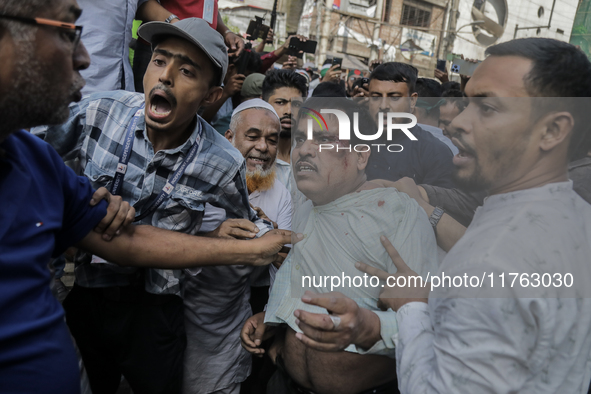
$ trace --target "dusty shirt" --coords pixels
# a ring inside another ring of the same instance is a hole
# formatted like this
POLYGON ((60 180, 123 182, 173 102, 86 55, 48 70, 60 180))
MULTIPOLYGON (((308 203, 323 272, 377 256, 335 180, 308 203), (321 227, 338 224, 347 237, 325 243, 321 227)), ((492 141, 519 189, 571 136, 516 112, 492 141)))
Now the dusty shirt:
MULTIPOLYGON (((591 298, 585 289, 591 279, 591 207, 573 191, 571 181, 489 197, 479 209, 462 239, 450 250, 439 270, 450 276, 482 272, 495 273, 495 298, 441 298, 445 293, 438 291, 431 293, 428 303, 409 303, 400 308, 397 315, 399 332, 395 339, 399 386, 402 393, 586 393, 591 376, 591 298), (574 285, 576 296, 572 298, 559 298, 557 290, 550 287, 540 288, 539 298, 517 298, 524 293, 506 284, 501 290, 498 275, 502 273, 552 273, 565 271, 575 273, 575 281, 579 280, 583 287, 574 285)), ((492 292, 488 279, 479 291, 492 292)))
MULTIPOLYGON (((306 290, 322 293, 331 292, 331 282, 318 286, 320 278, 326 276, 345 277, 343 286, 333 289, 356 301, 360 306, 374 311, 380 318, 382 339, 366 352, 394 356, 392 335, 397 332, 396 313, 392 311, 381 312, 377 306, 381 285, 358 286, 359 280, 363 280, 363 273, 355 268, 355 262, 364 261, 392 274, 397 271, 380 240, 381 235, 387 236, 410 267, 423 276, 437 269, 437 252, 434 234, 424 211, 407 195, 390 188, 368 190, 346 195, 328 204, 314 207, 310 201, 294 211, 292 231, 303 233, 305 238, 296 244, 279 270, 272 289, 265 317, 267 323, 286 323, 297 332, 302 332, 295 323, 294 310, 300 309, 318 313, 328 313, 325 309, 304 304, 300 298, 306 290), (314 277, 314 282, 308 281, 305 276, 314 277), (351 278, 351 285, 347 281, 346 276, 351 278)), ((365 353, 351 344, 346 351, 365 353)))

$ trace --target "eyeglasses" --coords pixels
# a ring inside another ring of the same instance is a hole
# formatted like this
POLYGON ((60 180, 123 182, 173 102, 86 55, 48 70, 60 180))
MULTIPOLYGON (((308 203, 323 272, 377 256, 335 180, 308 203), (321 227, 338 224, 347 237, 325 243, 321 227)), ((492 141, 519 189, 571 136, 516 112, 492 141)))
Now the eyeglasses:
POLYGON ((72 42, 74 49, 76 49, 81 37, 83 26, 49 19, 41 18, 29 18, 25 17, 4 15, 0 15, 0 19, 1 18, 9 19, 25 23, 50 26, 55 27, 66 30, 65 32, 69 40, 72 42))

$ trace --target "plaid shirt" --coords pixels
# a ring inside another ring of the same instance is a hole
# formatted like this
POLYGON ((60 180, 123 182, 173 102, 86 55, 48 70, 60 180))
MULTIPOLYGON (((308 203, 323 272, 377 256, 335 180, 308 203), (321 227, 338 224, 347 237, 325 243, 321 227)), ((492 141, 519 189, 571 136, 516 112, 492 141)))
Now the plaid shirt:
MULTIPOLYGON (((260 231, 257 236, 262 235, 272 227, 263 222, 250 207, 245 177, 245 162, 240 152, 201 118, 197 117, 203 130, 199 147, 195 160, 189 164, 170 197, 140 223, 166 229, 195 235, 201 227, 205 203, 225 209, 227 218, 247 218, 256 223, 260 231)), ((55 148, 65 161, 79 159, 79 171, 87 177, 95 188, 104 187, 110 188, 119 160, 128 126, 134 115, 145 99, 144 94, 116 91, 93 94, 70 106, 70 118, 63 125, 36 128, 32 132, 44 139, 55 148)), ((197 136, 198 126, 185 143, 174 149, 162 150, 155 153, 147 135, 144 116, 141 116, 136 127, 133 149, 120 195, 133 206, 139 215, 150 206, 189 151, 197 136)), ((86 287, 128 286, 137 268, 120 267, 110 264, 90 264, 90 255, 78 261, 75 272, 77 284, 86 287)), ((145 284, 148 293, 180 295, 181 270, 146 269, 145 284)))

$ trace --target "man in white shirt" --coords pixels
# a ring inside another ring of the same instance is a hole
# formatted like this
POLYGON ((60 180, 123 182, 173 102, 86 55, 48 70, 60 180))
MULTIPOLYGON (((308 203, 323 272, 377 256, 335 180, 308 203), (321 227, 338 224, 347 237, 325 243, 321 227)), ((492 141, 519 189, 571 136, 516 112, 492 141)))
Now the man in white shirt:
MULTIPOLYGON (((275 346, 280 349, 276 362, 279 370, 270 381, 267 392, 278 394, 286 392, 343 393, 392 393, 396 388, 396 377, 390 373, 394 368, 394 344, 391 337, 396 333, 395 313, 378 311, 379 288, 366 283, 359 285, 362 279, 354 264, 357 260, 372 261, 374 265, 390 272, 395 272, 395 267, 379 244, 379 235, 383 233, 395 243, 412 266, 423 275, 437 270, 437 254, 434 235, 425 214, 412 199, 392 188, 383 188, 367 180, 365 172, 370 151, 358 152, 349 149, 357 146, 358 138, 340 140, 337 118, 333 115, 324 115, 327 124, 313 123, 313 138, 307 139, 305 128, 307 117, 303 111, 330 107, 344 112, 352 119, 357 112, 360 124, 370 124, 371 118, 369 114, 350 100, 343 98, 310 98, 299 114, 292 155, 294 174, 298 189, 310 199, 294 210, 293 230, 304 235, 293 247, 277 274, 264 317, 265 325, 283 325, 286 329, 284 344, 280 346, 281 336, 276 337, 275 346), (353 345, 336 354, 306 348, 298 339, 302 332, 295 310, 320 312, 327 321, 336 312, 329 306, 322 310, 305 304, 300 299, 305 290, 313 290, 324 294, 338 291, 340 295, 350 297, 355 310, 346 316, 340 316, 340 330, 350 336, 353 345), (358 331, 362 321, 374 321, 373 330, 358 331), (322 279, 332 277, 328 282, 322 279)), ((260 343, 256 342, 265 326, 260 316, 256 315, 248 321, 241 335, 243 345, 256 355, 261 353, 260 343)))
MULTIPOLYGON (((250 303, 250 286, 254 276, 262 271, 245 266, 230 267, 204 267, 198 275, 186 278, 184 285, 185 327, 187 334, 187 347, 185 353, 183 388, 184 394, 232 394, 239 393, 241 384, 251 372, 251 355, 240 346, 239 333, 244 323, 252 314, 250 303)), ((260 99, 252 99, 238 106, 234 111, 226 137, 242 154, 246 161, 246 177, 250 204, 259 208, 281 229, 290 229, 292 213, 290 194, 282 183, 276 180, 274 161, 276 157, 280 126, 279 118, 271 105, 260 99)), ((211 231, 208 235, 225 238, 252 239, 258 230, 255 224, 245 219, 226 219, 225 210, 206 204, 201 231, 211 231)), ((269 272, 275 272, 273 265, 269 272)))
MULTIPOLYGON (((567 173, 568 159, 579 150, 589 148, 589 98, 591 94, 591 64, 583 52, 566 43, 550 39, 528 38, 503 43, 487 49, 488 58, 478 66, 466 89, 470 105, 451 123, 451 136, 460 153, 454 157, 456 181, 465 187, 487 190, 489 196, 477 211, 465 234, 450 251, 439 268, 438 277, 470 277, 470 286, 446 285, 428 294, 428 287, 386 287, 380 298, 383 304, 397 311, 398 334, 394 336, 399 384, 401 393, 587 393, 591 374, 591 301, 588 284, 591 279, 591 207, 573 191, 567 173), (482 282, 471 281, 479 274, 482 282)), ((383 242, 399 271, 393 276, 361 264, 362 270, 385 279, 394 279, 414 275, 389 242, 383 242)), ((314 328, 305 330, 304 342, 314 348, 319 331, 331 329, 322 325, 321 316, 305 315, 299 320, 314 328)), ((322 305, 325 301, 313 299, 312 304, 322 305)))

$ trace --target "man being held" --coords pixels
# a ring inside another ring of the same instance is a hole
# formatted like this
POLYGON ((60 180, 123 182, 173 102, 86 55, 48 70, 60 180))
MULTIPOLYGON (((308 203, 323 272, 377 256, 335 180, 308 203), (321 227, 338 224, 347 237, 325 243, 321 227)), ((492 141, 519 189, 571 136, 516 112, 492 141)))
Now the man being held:
MULTIPOLYGON (((295 179, 299 190, 310 200, 295 210, 293 230, 303 234, 303 239, 296 243, 278 273, 274 282, 263 325, 262 315, 255 316, 246 324, 241 336, 244 346, 256 355, 263 352, 258 346, 267 325, 287 324, 284 344, 279 346, 277 361, 279 371, 270 382, 268 392, 277 393, 311 391, 317 393, 385 393, 398 392, 395 378, 394 347, 392 336, 396 333, 395 316, 392 312, 380 312, 377 305, 379 288, 350 285, 345 282, 336 286, 341 293, 329 293, 333 283, 317 284, 318 279, 329 275, 354 277, 358 272, 353 264, 364 259, 389 272, 394 272, 395 268, 378 242, 379 234, 386 234, 423 276, 436 269, 437 257, 435 238, 425 214, 413 200, 391 188, 382 188, 368 181, 365 172, 370 153, 349 152, 348 148, 360 142, 355 138, 349 140, 339 140, 337 118, 333 115, 324 115, 328 129, 314 124, 312 141, 307 139, 306 124, 309 115, 300 110, 292 157, 295 179), (338 355, 307 348, 299 340, 306 327, 299 321, 304 311, 320 313, 344 338, 338 355), (327 310, 310 307, 298 299, 306 290, 315 290, 324 296, 345 297, 352 310, 346 314, 327 305, 327 310), (372 322, 371 330, 361 330, 365 322, 372 322)), ((322 99, 310 99, 305 106, 318 109, 329 107, 343 111, 352 118, 355 112, 359 113, 360 123, 371 124, 371 117, 351 100, 331 98, 329 103, 322 99)))
MULTIPOLYGON (((227 68, 227 53, 223 38, 202 19, 191 18, 172 24, 157 22, 142 25, 138 34, 153 45, 154 53, 144 78, 145 94, 118 92, 97 93, 72 106, 68 121, 61 126, 37 131, 66 159, 79 158, 82 171, 94 187, 107 186, 135 207, 141 224, 149 224, 168 230, 194 235, 199 231, 206 201, 225 210, 228 218, 246 218, 258 224, 251 229, 259 236, 273 227, 257 218, 249 206, 244 174, 244 159, 229 143, 196 114, 201 105, 215 101, 221 94, 221 82, 227 68)), ((85 255, 79 257, 76 268, 76 284, 64 303, 69 327, 79 346, 93 391, 98 394, 116 392, 123 373, 134 391, 175 393, 181 389, 185 340, 181 286, 182 272, 169 270, 121 270, 100 259, 85 255)), ((219 264, 205 259, 204 265, 219 264)), ((160 242, 145 248, 159 248, 160 242)))
MULTIPOLYGON (((258 272, 251 266, 229 266, 225 267, 204 267, 199 275, 186 277, 184 285, 185 325, 187 333, 183 393, 217 393, 222 394, 239 393, 241 384, 249 375, 251 368, 251 355, 240 346, 239 333, 244 323, 252 314, 249 302, 251 277, 258 272)), ((274 162, 276 157, 280 126, 279 118, 271 105, 260 99, 252 99, 238 106, 234 111, 226 137, 240 152, 246 160, 246 175, 250 204, 261 208, 272 221, 276 222, 279 229, 289 230, 291 226, 291 198, 285 186, 276 179, 274 162)), ((229 219, 219 226, 226 218, 226 211, 206 204, 204 222, 200 230, 216 229, 211 236, 242 239, 255 237, 252 229, 255 225, 246 219, 229 219)), ((260 268, 267 270, 276 268, 271 266, 260 268)))

